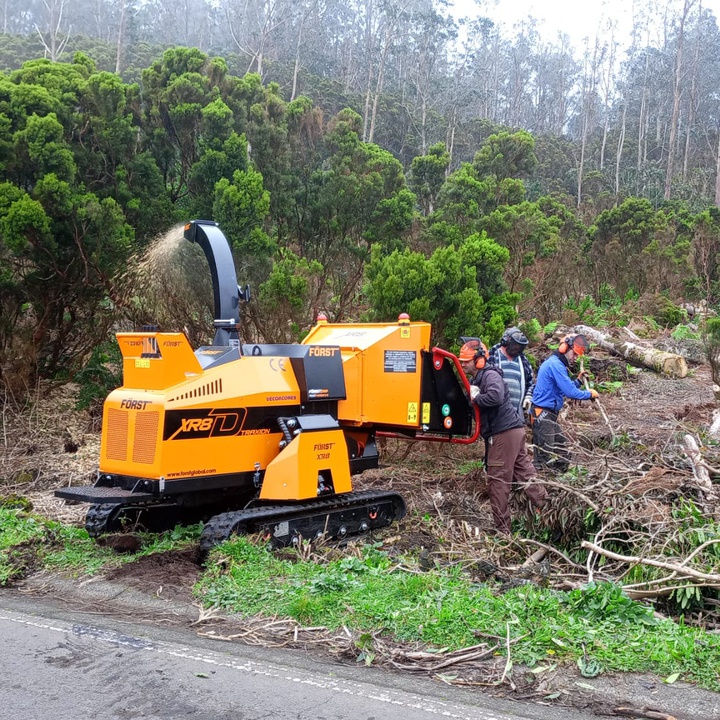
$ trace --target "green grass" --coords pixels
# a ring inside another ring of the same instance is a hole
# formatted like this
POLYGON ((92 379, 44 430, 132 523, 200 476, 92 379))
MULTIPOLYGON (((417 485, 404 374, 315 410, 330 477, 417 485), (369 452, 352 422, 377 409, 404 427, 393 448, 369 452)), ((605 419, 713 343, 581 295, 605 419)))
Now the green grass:
POLYGON ((20 509, 0 507, 0 587, 23 574, 28 566, 39 566, 74 576, 95 574, 103 570, 130 562, 147 555, 196 545, 202 526, 180 527, 162 534, 141 534, 142 547, 138 552, 124 555, 119 555, 110 549, 99 546, 90 538, 84 529, 65 525, 29 514, 20 509))
POLYGON ((215 551, 214 558, 224 562, 212 565, 196 589, 206 603, 247 615, 261 614, 294 618, 304 624, 338 629, 344 625, 362 633, 382 631, 384 635, 452 650, 475 644, 481 634, 512 638, 512 660, 536 667, 557 660, 577 661, 586 656, 606 671, 651 671, 667 677, 678 672, 680 678, 720 691, 720 637, 667 620, 657 620, 650 609, 627 598, 617 586, 604 583, 565 593, 528 585, 502 593, 494 586, 474 584, 457 568, 417 574, 405 572, 376 548, 365 548, 363 560, 351 556, 325 565, 281 559, 242 537, 215 551))
MULTIPOLYGON (((692 682, 720 691, 720 637, 668 620, 656 619, 648 607, 630 600, 616 585, 602 583, 565 593, 528 584, 503 592, 495 585, 475 583, 457 567, 410 573, 377 546, 365 546, 361 553, 322 563, 303 561, 293 551, 282 556, 246 538, 236 538, 213 551, 207 569, 194 591, 206 604, 246 615, 291 617, 304 625, 352 628, 364 638, 363 657, 373 658, 372 638, 377 632, 400 641, 421 643, 429 648, 454 650, 476 644, 481 636, 500 637, 498 653, 503 653, 506 634, 512 642, 512 661, 540 669, 559 661, 575 662, 594 671, 647 671, 692 682)), ((195 546, 200 529, 198 525, 144 538, 145 546, 136 554, 118 555, 93 543, 85 531, 38 518, 21 510, 0 508, 0 585, 5 585, 24 571, 23 562, 72 575, 93 574, 149 554, 195 546)), ((403 567, 416 567, 413 557, 402 558, 403 567)))

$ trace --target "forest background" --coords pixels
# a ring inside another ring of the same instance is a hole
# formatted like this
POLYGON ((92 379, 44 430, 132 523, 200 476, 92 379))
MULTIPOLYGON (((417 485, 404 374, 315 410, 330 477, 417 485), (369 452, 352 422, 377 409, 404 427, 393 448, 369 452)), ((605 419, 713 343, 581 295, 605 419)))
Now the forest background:
POLYGON ((206 338, 210 327, 207 286, 192 254, 158 262, 154 239, 191 217, 217 220, 233 244, 240 281, 252 283, 255 293, 242 318, 247 341, 299 340, 321 309, 334 321, 395 319, 401 311, 434 324, 434 342, 453 348, 460 334, 480 334, 490 345, 518 315, 530 330, 558 317, 587 321, 596 307, 616 307, 670 326, 682 320, 681 302, 720 301, 720 34, 715 16, 697 0, 645 5, 636 15, 630 46, 620 48, 612 21, 577 51, 565 35, 547 42, 530 20, 509 34, 493 21, 492 8, 479 3, 476 19, 458 22, 438 0, 280 0, 153 2, 118 0, 1 0, 0 13, 0 380, 5 391, 20 392, 42 378, 60 379, 98 373, 112 352, 111 331, 157 322, 166 330, 185 329, 194 343, 206 338))

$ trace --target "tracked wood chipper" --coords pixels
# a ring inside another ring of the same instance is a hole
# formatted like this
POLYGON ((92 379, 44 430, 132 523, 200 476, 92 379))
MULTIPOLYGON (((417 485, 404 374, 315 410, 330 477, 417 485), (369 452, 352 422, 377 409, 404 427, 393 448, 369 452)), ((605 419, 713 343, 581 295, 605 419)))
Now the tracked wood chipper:
POLYGON ((131 526, 161 531, 180 523, 205 522, 200 548, 205 551, 236 533, 262 532, 279 545, 323 535, 337 539, 386 526, 405 515, 404 498, 391 491, 353 492, 352 475, 379 466, 378 435, 467 443, 477 439, 478 424, 467 401, 456 357, 430 345, 430 325, 401 316, 397 323, 339 324, 320 318, 301 344, 243 344, 239 336, 241 303, 249 298, 249 288, 238 288, 230 246, 216 223, 195 220, 185 227, 185 238, 202 246, 212 275, 216 321, 213 344, 193 351, 185 334, 147 330, 116 334, 123 359, 123 385, 108 396, 104 408, 99 468, 95 485, 57 490, 55 496, 90 504, 85 526, 93 538, 131 526))

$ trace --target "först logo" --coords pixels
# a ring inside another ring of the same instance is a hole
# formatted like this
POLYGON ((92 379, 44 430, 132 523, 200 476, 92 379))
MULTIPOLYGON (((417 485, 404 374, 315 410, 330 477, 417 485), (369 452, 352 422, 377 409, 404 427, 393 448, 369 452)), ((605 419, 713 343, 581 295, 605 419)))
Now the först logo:
POLYGON ((314 451, 329 451, 337 443, 333 442, 327 443, 316 443, 314 446, 314 451))
POLYGON ((310 346, 308 354, 309 356, 320 357, 334 357, 338 351, 338 348, 334 347, 332 348, 328 347, 314 346, 310 346))
POLYGON ((144 410, 147 405, 152 401, 148 400, 122 399, 121 404, 121 408, 132 410, 144 410))
POLYGON ((163 347, 177 347, 181 345, 183 343, 180 341, 164 341, 162 344, 163 347))
POLYGON ((330 452, 332 448, 336 443, 334 442, 330 442, 326 443, 316 443, 314 446, 314 450, 316 454, 316 461, 329 460, 331 454, 330 452))

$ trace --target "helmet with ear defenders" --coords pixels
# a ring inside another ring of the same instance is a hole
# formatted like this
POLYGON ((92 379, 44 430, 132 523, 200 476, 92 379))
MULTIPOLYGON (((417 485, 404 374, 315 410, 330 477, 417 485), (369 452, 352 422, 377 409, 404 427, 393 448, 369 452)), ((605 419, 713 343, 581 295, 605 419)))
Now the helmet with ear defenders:
POLYGON ((477 338, 463 338, 465 341, 458 354, 458 359, 462 362, 467 362, 472 361, 475 368, 479 370, 485 368, 488 358, 488 351, 486 346, 477 338))
POLYGON ((589 347, 589 343, 583 334, 576 335, 570 335, 565 337, 561 342, 558 348, 559 353, 564 354, 572 349, 576 355, 581 356, 585 354, 589 347))
POLYGON ((501 339, 500 345, 506 348, 509 344, 513 343, 519 346, 523 350, 529 343, 527 336, 516 326, 514 326, 506 329, 501 339))

